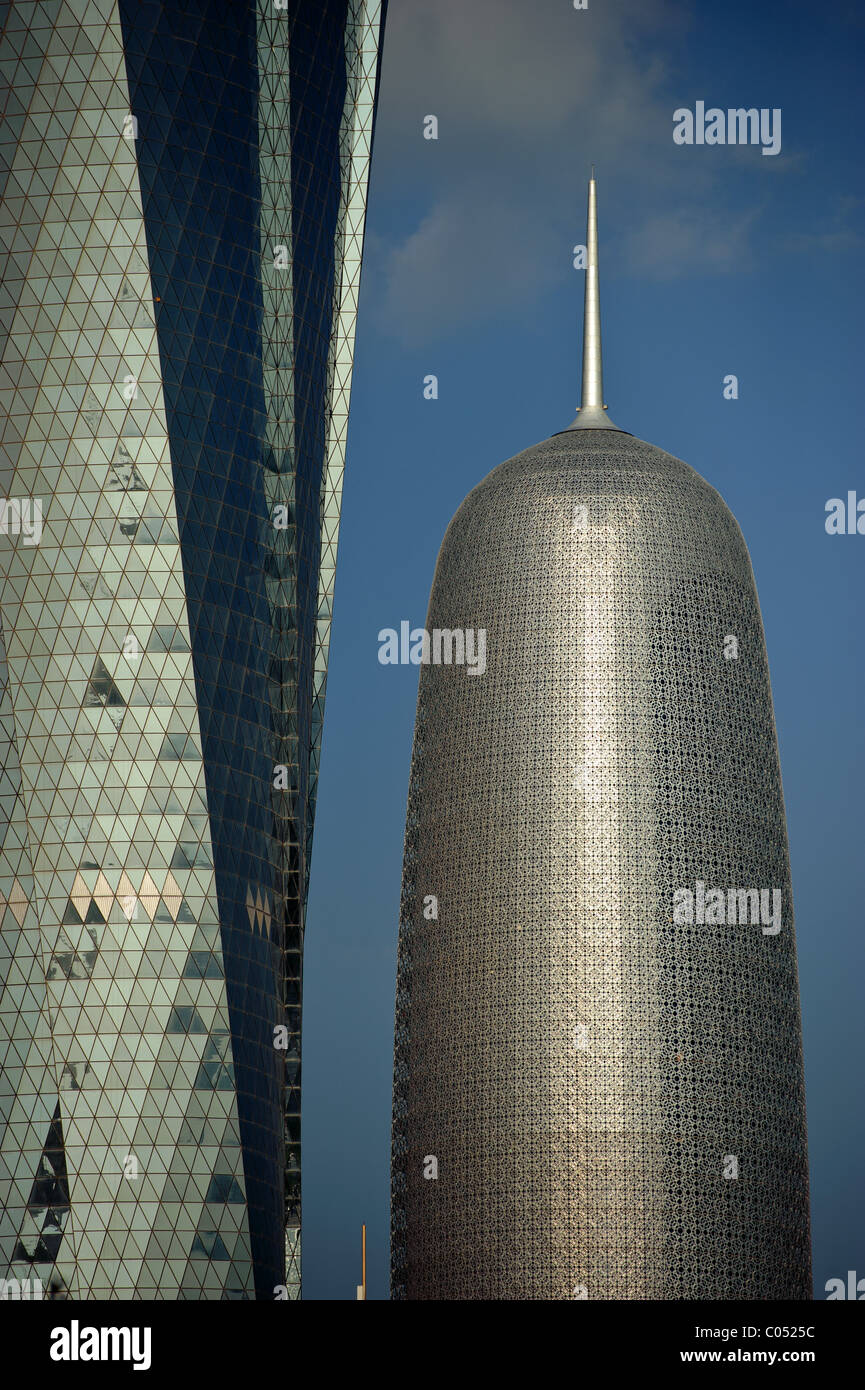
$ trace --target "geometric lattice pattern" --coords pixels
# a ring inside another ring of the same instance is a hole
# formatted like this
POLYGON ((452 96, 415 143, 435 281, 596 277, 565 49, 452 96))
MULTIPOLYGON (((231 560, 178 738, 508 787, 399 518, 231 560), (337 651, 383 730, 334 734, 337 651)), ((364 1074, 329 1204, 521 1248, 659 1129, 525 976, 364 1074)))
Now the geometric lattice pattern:
POLYGON ((0 494, 8 501, 0 542, 0 1276, 34 1278, 68 1298, 241 1299, 300 1296, 300 960, 329 624, 335 545, 381 17, 378 5, 244 3, 51 0, 8 7, 0 54, 6 97, 0 136, 2 293, 0 494), (273 244, 285 247, 285 274, 274 265, 273 244), (287 784, 274 788, 274 766, 287 766, 287 784), (287 1029, 288 1046, 274 1047, 274 1028, 287 1029))
POLYGON ((392 1293, 397 1299, 808 1299, 811 1295, 807 1157, 798 988, 786 826, 764 636, 749 557, 741 532, 719 495, 686 464, 620 431, 575 429, 557 435, 501 465, 473 490, 450 524, 437 563, 426 629, 487 629, 487 670, 477 677, 458 664, 421 667, 406 833, 397 993, 393 1141, 392 1293), (705 887, 781 889, 781 930, 765 932, 759 924, 681 925, 674 921, 674 892, 705 887))

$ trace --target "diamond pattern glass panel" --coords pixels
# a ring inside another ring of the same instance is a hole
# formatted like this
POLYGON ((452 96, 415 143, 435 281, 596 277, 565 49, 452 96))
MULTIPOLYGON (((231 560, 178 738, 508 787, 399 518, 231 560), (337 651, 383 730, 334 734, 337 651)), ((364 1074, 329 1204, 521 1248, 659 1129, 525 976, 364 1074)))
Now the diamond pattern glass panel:
POLYGON ((0 1274, 38 1277, 61 1298, 294 1298, 299 1296, 301 959, 355 315, 382 12, 378 4, 122 0, 19 0, 6 8, 0 63, 8 84, 2 126, 2 452, 0 476, 8 525, 0 530, 0 1064, 0 1274))

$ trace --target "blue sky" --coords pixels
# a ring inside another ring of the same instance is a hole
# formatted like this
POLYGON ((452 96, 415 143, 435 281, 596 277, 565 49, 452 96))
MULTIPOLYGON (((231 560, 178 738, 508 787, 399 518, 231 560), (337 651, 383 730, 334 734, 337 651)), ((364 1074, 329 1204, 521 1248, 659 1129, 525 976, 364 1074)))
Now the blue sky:
POLYGON ((618 426, 684 459, 720 491, 740 523, 751 553, 766 630, 791 845, 806 1062, 816 1297, 830 1278, 865 1269, 861 1060, 865 1046, 862 856, 865 744, 862 716, 864 536, 829 537, 824 528, 826 500, 865 490, 861 442, 864 207, 862 147, 865 17, 855 3, 694 4, 670 0, 591 0, 585 12, 561 0, 391 0, 371 183, 305 960, 304 1083, 304 1293, 307 1298, 355 1298, 362 1220, 368 1224, 369 1298, 388 1297, 389 1141, 394 989, 402 845, 418 668, 378 665, 377 632, 405 620, 422 627, 437 553, 447 523, 467 492, 495 465, 571 423, 578 400, 583 276, 572 268, 572 247, 584 240, 586 180, 592 160, 597 165, 606 400, 618 426), (782 109, 782 149, 769 158, 758 147, 676 146, 672 138, 674 109, 706 105, 782 109), (423 140, 423 117, 438 115, 439 140, 423 140), (739 400, 723 400, 723 377, 739 379, 739 400), (423 399, 423 378, 439 378, 439 399, 423 399))

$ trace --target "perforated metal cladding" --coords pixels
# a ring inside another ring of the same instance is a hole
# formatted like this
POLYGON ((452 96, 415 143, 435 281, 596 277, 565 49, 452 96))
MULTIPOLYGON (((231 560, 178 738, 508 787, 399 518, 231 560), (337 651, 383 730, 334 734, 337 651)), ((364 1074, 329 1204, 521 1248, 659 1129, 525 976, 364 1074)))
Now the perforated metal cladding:
POLYGON ((557 435, 496 468, 468 497, 447 530, 434 580, 426 628, 487 629, 487 670, 480 676, 459 665, 422 665, 407 817, 397 993, 393 1146, 392 1294, 396 1299, 620 1299, 808 1299, 811 1295, 806 1138, 796 958, 784 811, 763 630, 747 550, 737 525, 718 494, 682 461, 620 432, 582 431, 557 435), (760 924, 674 926, 673 893, 700 881, 710 888, 779 888, 783 903, 781 931, 765 935, 760 924), (438 899, 438 920, 424 919, 424 898, 438 899), (738 659, 724 659, 728 635, 738 638, 738 659), (426 1157, 438 1159, 438 1178, 423 1177, 426 1157))

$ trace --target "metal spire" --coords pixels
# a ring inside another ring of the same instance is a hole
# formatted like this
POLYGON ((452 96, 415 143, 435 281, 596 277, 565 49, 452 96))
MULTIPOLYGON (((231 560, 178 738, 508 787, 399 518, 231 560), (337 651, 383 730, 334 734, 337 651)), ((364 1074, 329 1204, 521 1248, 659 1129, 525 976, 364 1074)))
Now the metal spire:
POLYGON ((603 389, 598 259, 597 206, 594 164, 588 187, 588 206, 586 239, 587 259, 585 271, 584 324, 582 372, 582 403, 576 419, 569 428, 618 429, 607 416, 603 396, 603 389))

